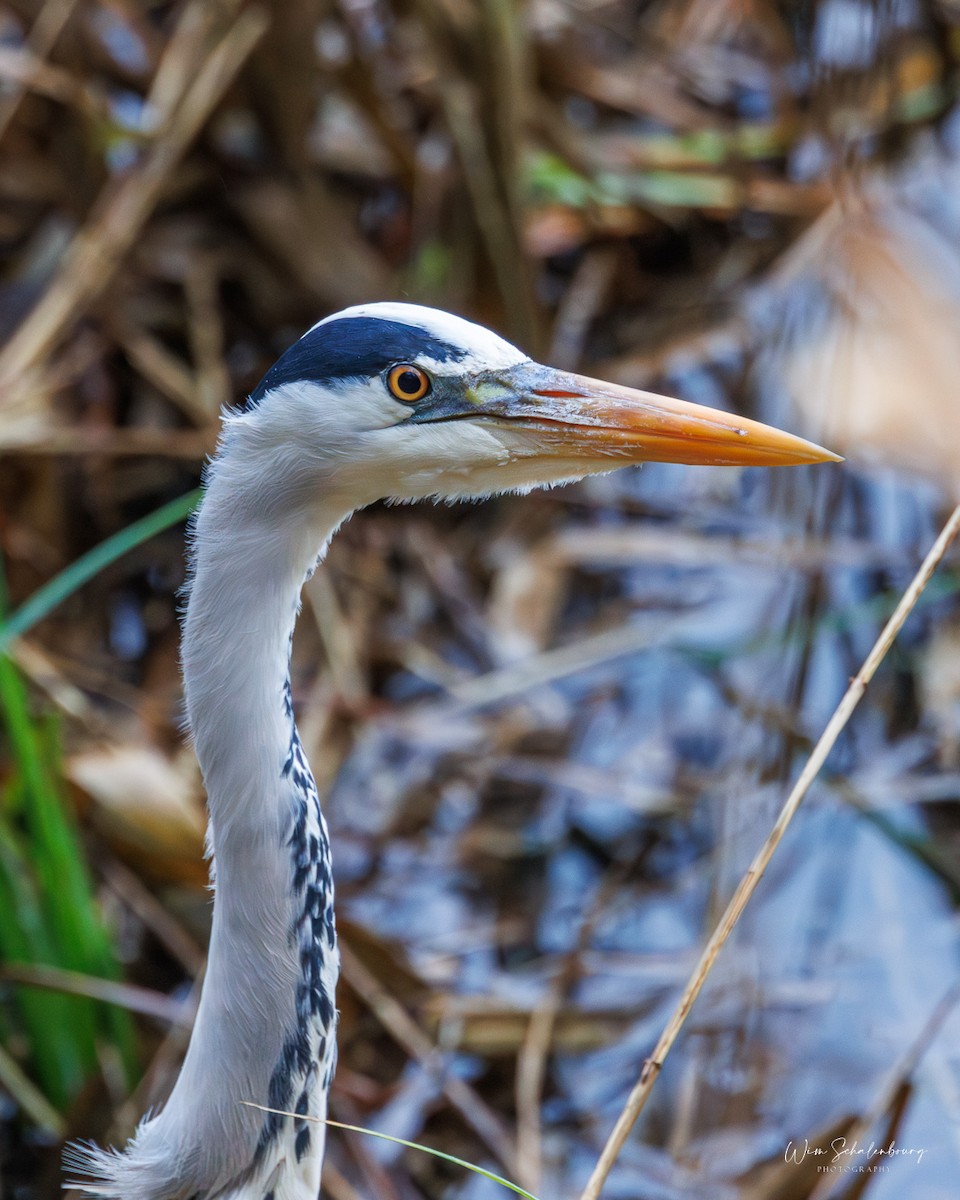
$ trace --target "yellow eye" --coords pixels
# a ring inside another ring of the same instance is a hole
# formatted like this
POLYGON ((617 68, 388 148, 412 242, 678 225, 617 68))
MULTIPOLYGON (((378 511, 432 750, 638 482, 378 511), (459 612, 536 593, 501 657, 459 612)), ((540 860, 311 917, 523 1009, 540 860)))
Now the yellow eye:
POLYGON ((394 397, 405 402, 414 402, 425 396, 430 389, 431 383, 429 376, 420 368, 411 364, 399 364, 391 369, 387 377, 387 382, 390 390, 394 397))

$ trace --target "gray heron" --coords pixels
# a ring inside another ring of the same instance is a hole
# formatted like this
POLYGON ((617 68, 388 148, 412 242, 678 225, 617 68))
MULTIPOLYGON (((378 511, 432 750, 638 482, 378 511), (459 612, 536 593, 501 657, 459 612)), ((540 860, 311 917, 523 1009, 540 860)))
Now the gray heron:
POLYGON ((196 1020, 179 1076, 164 1107, 143 1120, 123 1151, 74 1145, 65 1158, 86 1195, 114 1200, 317 1200, 324 1143, 324 1119, 336 1055, 335 989, 339 971, 329 840, 318 793, 297 734, 289 678, 290 647, 303 586, 337 529, 354 511, 381 499, 464 499, 537 488, 644 461, 772 466, 836 460, 837 456, 797 437, 730 414, 545 367, 490 331, 456 316, 405 303, 377 303, 344 310, 317 323, 273 364, 243 409, 227 413, 192 535, 190 587, 183 625, 182 661, 187 717, 207 791, 214 902, 208 964, 196 1020), (292 1113, 284 1116, 247 1107, 244 1100, 292 1113))

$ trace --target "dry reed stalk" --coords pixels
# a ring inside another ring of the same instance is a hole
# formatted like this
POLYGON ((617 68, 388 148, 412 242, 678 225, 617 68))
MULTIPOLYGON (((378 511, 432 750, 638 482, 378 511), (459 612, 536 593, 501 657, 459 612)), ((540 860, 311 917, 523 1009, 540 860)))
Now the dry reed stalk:
POLYGON ((24 1113, 30 1117, 37 1127, 58 1140, 66 1135, 66 1122, 59 1112, 48 1101, 41 1090, 34 1083, 12 1055, 0 1044, 0 1080, 6 1090, 24 1113))
POLYGON ((214 430, 188 430, 138 427, 103 429, 93 427, 81 428, 42 429, 24 428, 14 425, 10 431, 0 429, 0 452, 14 451, 23 456, 66 456, 101 455, 106 457, 143 456, 200 461, 213 452, 216 440, 214 430))
POLYGON ((202 428, 210 423, 211 415, 202 408, 197 398, 197 387, 193 376, 180 357, 171 352, 159 338, 119 313, 110 315, 110 330, 129 361, 144 379, 148 380, 158 392, 166 397, 197 426, 202 428))
POLYGON ((111 282, 115 272, 159 202, 176 166, 267 28, 269 18, 263 10, 253 8, 242 12, 208 53, 142 159, 115 188, 110 184, 88 224, 76 235, 66 253, 60 272, 0 352, 0 394, 5 408, 24 403, 39 384, 44 361, 73 322, 89 307, 111 282))
POLYGON ((682 995, 651 1055, 646 1061, 579 1200, 597 1200, 608 1176, 648 1098, 665 1060, 706 981, 719 953, 733 931, 795 814, 880 665, 960 528, 960 508, 959 504, 953 511, 858 672, 853 679, 818 741, 767 838, 740 882, 706 945, 682 995))
MULTIPOLYGON (((45 70, 49 69, 44 61, 55 45, 64 27, 71 17, 76 6, 77 0, 47 0, 36 17, 26 43, 26 58, 45 70)), ((0 140, 4 136, 19 108, 21 101, 33 85, 33 79, 28 77, 19 79, 19 86, 13 87, 0 103, 0 140)), ((83 89, 83 103, 94 99, 89 93, 83 89)), ((8 54, 17 52, 5 48, 8 54)))
MULTIPOLYGON (((27 50, 6 46, 0 46, 0 75, 6 84, 15 84, 17 88, 15 94, 18 98, 30 91, 47 97, 67 106, 75 106, 87 115, 102 118, 105 114, 104 106, 90 91, 84 82, 66 69, 50 65, 27 50)), ((0 136, 3 131, 3 114, 0 112, 0 136)))
POLYGON ((530 1015, 528 1026, 517 1054, 515 1101, 517 1116, 517 1154, 521 1185, 535 1195, 540 1191, 543 1173, 542 1107, 550 1054, 554 1045, 559 1020, 562 1015, 572 987, 584 971, 582 957, 590 943, 607 902, 615 895, 623 881, 621 871, 610 872, 583 918, 574 948, 563 957, 559 971, 552 981, 546 995, 530 1015))
POLYGON ((101 978, 80 972, 38 963, 7 963, 0 967, 0 984, 18 984, 34 988, 49 989, 69 995, 85 997, 120 1007, 155 1019, 165 1024, 191 1027, 195 1018, 195 1006, 190 1002, 181 1001, 146 987, 101 978))

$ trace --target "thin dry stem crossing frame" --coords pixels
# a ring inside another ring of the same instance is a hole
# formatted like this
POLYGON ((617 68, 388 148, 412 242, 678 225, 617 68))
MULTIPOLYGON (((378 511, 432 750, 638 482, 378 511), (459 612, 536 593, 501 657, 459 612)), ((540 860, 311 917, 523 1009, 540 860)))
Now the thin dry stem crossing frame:
POLYGON ((649 1058, 645 1061, 639 1077, 607 1141, 579 1200, 598 1200, 603 1186, 650 1094, 665 1060, 703 987, 719 953, 735 927, 802 801, 909 615, 923 592, 960 527, 960 507, 959 503, 953 511, 859 670, 852 680, 812 752, 767 838, 742 878, 708 941, 675 1009, 649 1058))

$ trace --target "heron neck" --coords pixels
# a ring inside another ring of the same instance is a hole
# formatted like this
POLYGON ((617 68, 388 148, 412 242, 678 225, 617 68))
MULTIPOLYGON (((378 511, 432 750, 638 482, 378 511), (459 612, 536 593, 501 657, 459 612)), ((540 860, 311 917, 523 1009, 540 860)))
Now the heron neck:
POLYGON ((214 473, 197 523, 195 572, 184 624, 183 665, 189 723, 208 794, 215 897, 207 971, 193 1035, 179 1079, 163 1112, 146 1129, 174 1143, 182 1161, 202 1161, 202 1169, 185 1180, 184 1194, 212 1195, 239 1180, 249 1180, 229 1196, 293 1195, 317 1195, 324 1128, 298 1119, 267 1116, 242 1104, 246 1101, 323 1118, 334 1055, 334 992, 338 971, 328 839, 315 786, 297 739, 289 690, 289 651, 303 581, 345 514, 345 506, 333 502, 305 513, 290 506, 257 504, 222 466, 214 473))
POLYGON ((332 502, 306 520, 303 514, 285 514, 279 523, 250 513, 247 505, 235 505, 220 494, 215 477, 198 518, 194 574, 184 625, 182 652, 188 722, 207 789, 213 850, 235 831, 254 831, 274 842, 280 828, 271 821, 284 822, 287 790, 279 785, 290 748, 293 722, 289 688, 290 649, 303 583, 345 515, 342 504, 332 502), (281 800, 280 811, 268 802, 274 798, 281 800))

